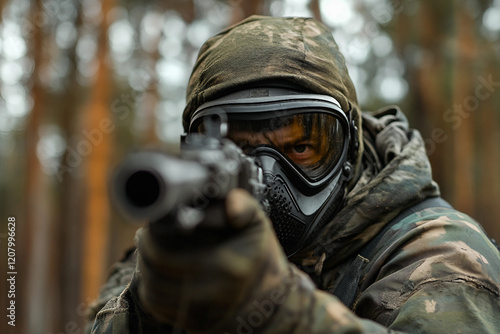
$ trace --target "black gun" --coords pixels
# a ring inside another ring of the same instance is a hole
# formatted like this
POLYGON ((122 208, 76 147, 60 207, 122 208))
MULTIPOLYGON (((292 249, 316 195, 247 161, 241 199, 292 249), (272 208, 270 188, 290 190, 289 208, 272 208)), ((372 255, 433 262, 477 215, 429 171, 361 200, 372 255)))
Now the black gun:
MULTIPOLYGON (((261 204, 267 212, 268 205, 265 199, 266 186, 263 182, 262 170, 253 158, 247 156, 231 141, 223 137, 226 125, 222 117, 217 115, 204 120, 205 134, 193 133, 184 137, 181 143, 181 153, 176 155, 155 151, 142 151, 129 154, 115 171, 112 180, 111 191, 113 200, 124 213, 134 219, 145 219, 153 221, 172 213, 176 215, 176 221, 185 229, 192 229, 206 218, 205 212, 211 203, 223 200, 231 189, 238 187, 248 190, 261 204)), ((211 222, 219 219, 210 219, 211 222)))

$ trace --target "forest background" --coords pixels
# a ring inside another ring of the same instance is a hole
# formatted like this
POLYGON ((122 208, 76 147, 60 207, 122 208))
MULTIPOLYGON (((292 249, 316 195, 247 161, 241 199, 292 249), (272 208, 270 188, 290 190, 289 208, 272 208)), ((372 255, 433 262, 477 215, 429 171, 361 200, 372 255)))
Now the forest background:
POLYGON ((332 31, 345 56, 363 110, 374 110, 389 104, 397 104, 404 110, 412 125, 422 132, 433 168, 434 179, 440 184, 443 196, 458 209, 476 218, 491 236, 500 240, 500 0, 431 1, 397 0, 169 0, 165 1, 111 0, 0 0, 0 310, 0 333, 82 333, 84 326, 84 311, 105 280, 111 264, 120 259, 125 250, 133 246, 133 236, 137 226, 119 214, 109 202, 108 180, 111 170, 131 149, 150 147, 176 147, 181 133, 181 115, 187 81, 198 50, 205 40, 223 28, 252 14, 279 16, 312 16, 324 22, 332 31), (8 325, 8 306, 15 299, 15 327, 8 325), (15 220, 15 243, 9 245, 9 221, 15 220), (7 293, 12 290, 9 272, 15 271, 15 298, 7 293), (11 256, 15 256, 15 266, 9 268, 11 256))

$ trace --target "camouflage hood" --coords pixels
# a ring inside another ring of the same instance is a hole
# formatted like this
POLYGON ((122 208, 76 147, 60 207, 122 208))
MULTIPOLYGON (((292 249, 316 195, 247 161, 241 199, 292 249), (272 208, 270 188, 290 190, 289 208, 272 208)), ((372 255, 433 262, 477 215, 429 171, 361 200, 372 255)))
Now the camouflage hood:
MULTIPOLYGON (((307 92, 332 96, 339 102, 343 110, 351 113, 359 129, 361 125, 361 118, 357 102, 356 92, 348 73, 343 56, 340 52, 330 30, 323 24, 311 18, 277 18, 261 16, 252 16, 237 24, 227 28, 206 42, 201 48, 188 85, 187 94, 187 103, 183 116, 183 126, 186 131, 193 112, 202 104, 238 90, 261 85, 269 85, 277 82, 290 84, 307 92)), ((353 152, 353 162, 357 167, 363 146, 360 145, 357 152, 353 152)))
POLYGON ((426 154, 424 142, 419 132, 409 128, 407 119, 397 107, 391 107, 372 113, 363 113, 363 130, 365 145, 362 174, 353 189, 347 195, 345 206, 325 228, 315 242, 292 258, 294 262, 306 267, 316 267, 316 273, 334 268, 347 259, 354 255, 388 223, 401 212, 426 198, 440 195, 438 186, 432 179, 431 166, 426 154), (369 158, 369 151, 373 157, 369 158))

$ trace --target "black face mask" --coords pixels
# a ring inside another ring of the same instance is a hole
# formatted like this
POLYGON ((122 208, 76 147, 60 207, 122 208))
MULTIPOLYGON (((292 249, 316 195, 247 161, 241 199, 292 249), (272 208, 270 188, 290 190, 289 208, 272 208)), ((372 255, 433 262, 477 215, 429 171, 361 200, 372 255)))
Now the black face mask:
POLYGON ((191 122, 190 132, 203 131, 203 117, 224 114, 228 121, 228 137, 236 143, 247 154, 256 158, 263 169, 264 181, 268 187, 267 196, 270 206, 269 215, 279 239, 287 255, 291 256, 312 240, 333 217, 342 206, 346 185, 352 176, 352 168, 348 159, 351 142, 357 138, 356 129, 337 101, 331 97, 323 95, 305 94, 280 88, 264 88, 264 89, 241 91, 203 105, 194 112, 191 122), (258 96, 252 96, 253 91, 258 91, 258 96))

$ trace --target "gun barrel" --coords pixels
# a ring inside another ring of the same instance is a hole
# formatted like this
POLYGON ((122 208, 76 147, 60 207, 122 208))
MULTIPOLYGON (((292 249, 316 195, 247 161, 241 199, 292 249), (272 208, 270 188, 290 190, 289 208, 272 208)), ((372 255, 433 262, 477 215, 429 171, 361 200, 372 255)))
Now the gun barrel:
POLYGON ((210 179, 210 170, 197 162, 183 159, 157 152, 138 152, 130 155, 121 163, 114 174, 112 181, 112 195, 115 202, 125 214, 136 219, 158 219, 166 215, 181 204, 190 204, 196 194, 196 189, 201 189, 210 179))

